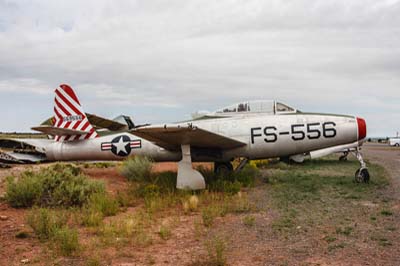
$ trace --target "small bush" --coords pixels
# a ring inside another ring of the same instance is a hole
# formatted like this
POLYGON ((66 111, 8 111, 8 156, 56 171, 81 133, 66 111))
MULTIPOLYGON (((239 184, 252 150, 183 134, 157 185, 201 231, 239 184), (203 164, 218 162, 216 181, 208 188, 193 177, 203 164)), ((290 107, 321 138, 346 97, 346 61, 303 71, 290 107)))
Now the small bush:
POLYGON ((213 225, 214 221, 215 218, 220 214, 217 206, 212 205, 207 207, 202 210, 202 215, 203 225, 207 227, 211 227, 213 225))
POLYGON ((242 186, 242 185, 240 182, 236 181, 233 182, 226 180, 219 179, 209 184, 209 187, 210 191, 221 192, 222 192, 233 195, 239 192, 242 186))
POLYGON ((6 200, 13 208, 29 207, 33 206, 42 193, 41 181, 35 178, 32 178, 33 174, 32 172, 25 172, 17 182, 16 182, 14 177, 7 177, 7 185, 6 200))
POLYGON ((143 182, 150 182, 154 181, 152 179, 151 172, 153 165, 153 161, 147 157, 139 156, 133 156, 135 157, 130 157, 126 160, 124 161, 120 170, 120 173, 130 181, 143 182))
POLYGON ((105 216, 111 216, 116 215, 119 209, 119 204, 115 199, 111 198, 108 194, 104 193, 95 193, 90 196, 87 206, 87 209, 96 212, 103 214, 105 216))
POLYGON ((51 210, 42 208, 38 209, 35 208, 28 213, 27 220, 28 225, 31 226, 38 238, 43 241, 51 238, 55 235, 56 231, 65 225, 67 221, 68 217, 62 212, 58 212, 51 210))
POLYGON ((91 194, 95 193, 104 192, 104 185, 102 182, 90 180, 85 176, 80 173, 80 169, 71 165, 65 165, 57 164, 48 168, 44 168, 37 172, 25 171, 18 180, 12 177, 8 178, 7 183, 7 187, 6 198, 9 204, 13 207, 30 207, 34 205, 38 205, 43 207, 50 206, 81 206, 87 202, 91 194))
POLYGON ((159 232, 158 233, 160 237, 164 240, 168 240, 170 238, 171 234, 171 232, 169 228, 163 225, 161 225, 159 229, 159 232))
POLYGON ((207 242, 206 245, 208 253, 209 266, 210 265, 217 266, 223 266, 227 264, 226 260, 226 241, 221 237, 217 236, 207 242))
POLYGON ((91 227, 95 227, 101 225, 104 217, 102 213, 98 211, 89 209, 83 209, 83 214, 81 222, 81 224, 87 226, 91 227))
POLYGON ((65 256, 69 256, 71 255, 79 249, 78 233, 76 229, 71 229, 66 226, 64 226, 56 231, 54 237, 55 243, 57 247, 61 254, 65 256))
POLYGON ((251 227, 254 226, 255 222, 255 217, 253 216, 248 215, 244 217, 243 221, 244 225, 249 226, 247 227, 251 227))

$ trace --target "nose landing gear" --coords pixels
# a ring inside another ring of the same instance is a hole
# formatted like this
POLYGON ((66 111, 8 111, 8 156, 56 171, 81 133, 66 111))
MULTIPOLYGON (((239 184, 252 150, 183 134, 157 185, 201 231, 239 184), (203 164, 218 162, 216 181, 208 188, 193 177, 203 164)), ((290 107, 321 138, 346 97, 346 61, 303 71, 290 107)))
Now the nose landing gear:
POLYGON ((355 152, 354 152, 357 159, 359 160, 361 167, 356 171, 355 176, 355 181, 358 183, 368 183, 370 179, 370 175, 367 167, 365 161, 364 161, 361 153, 359 148, 357 148, 355 152))

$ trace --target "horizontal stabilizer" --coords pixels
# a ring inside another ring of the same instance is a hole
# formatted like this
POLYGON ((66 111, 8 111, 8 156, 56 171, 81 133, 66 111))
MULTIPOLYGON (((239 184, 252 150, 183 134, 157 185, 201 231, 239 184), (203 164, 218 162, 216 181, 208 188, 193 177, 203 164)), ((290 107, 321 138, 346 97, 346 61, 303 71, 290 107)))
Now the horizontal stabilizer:
POLYGON ((86 113, 86 115, 91 124, 97 128, 106 128, 112 131, 116 131, 127 130, 129 129, 129 126, 126 124, 124 124, 114 120, 112 120, 105 118, 92 114, 86 113))
POLYGON ((84 135, 89 133, 86 131, 76 130, 72 129, 62 128, 51 126, 37 126, 39 127, 34 127, 30 129, 44 133, 48 135, 55 136, 59 136, 78 135, 84 135))
POLYGON ((181 145, 190 145, 191 147, 202 148, 227 149, 231 149, 247 145, 245 143, 240 141, 193 126, 191 124, 179 125, 171 124, 173 125, 152 126, 148 126, 137 128, 131 133, 154 143, 164 148, 171 150, 180 150, 181 145))

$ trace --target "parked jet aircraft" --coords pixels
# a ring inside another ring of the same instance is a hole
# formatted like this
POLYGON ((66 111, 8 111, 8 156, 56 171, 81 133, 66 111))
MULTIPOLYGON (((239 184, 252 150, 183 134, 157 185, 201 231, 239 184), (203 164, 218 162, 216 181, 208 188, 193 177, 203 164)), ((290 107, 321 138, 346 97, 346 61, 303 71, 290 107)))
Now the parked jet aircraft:
POLYGON ((355 154, 361 165, 354 176, 358 182, 368 182, 369 174, 359 148, 366 137, 367 130, 364 119, 346 115, 311 113, 305 113, 277 101, 248 101, 226 107, 211 113, 197 114, 193 120, 168 124, 135 126, 128 117, 121 117, 116 121, 106 119, 85 113, 76 95, 70 86, 63 84, 55 90, 54 117, 43 124, 32 129, 49 135, 50 139, 19 139, 1 140, 0 146, 14 148, 12 152, 1 152, 0 157, 2 161, 15 162, 122 160, 131 155, 146 155, 157 161, 178 161, 177 189, 205 189, 205 182, 203 176, 192 168, 192 161, 214 162, 216 171, 228 171, 233 170, 231 162, 234 158, 244 158, 239 167, 243 167, 248 159, 262 159, 278 157, 290 157, 295 160, 301 161, 307 156, 315 157, 347 149, 355 148, 355 154))

